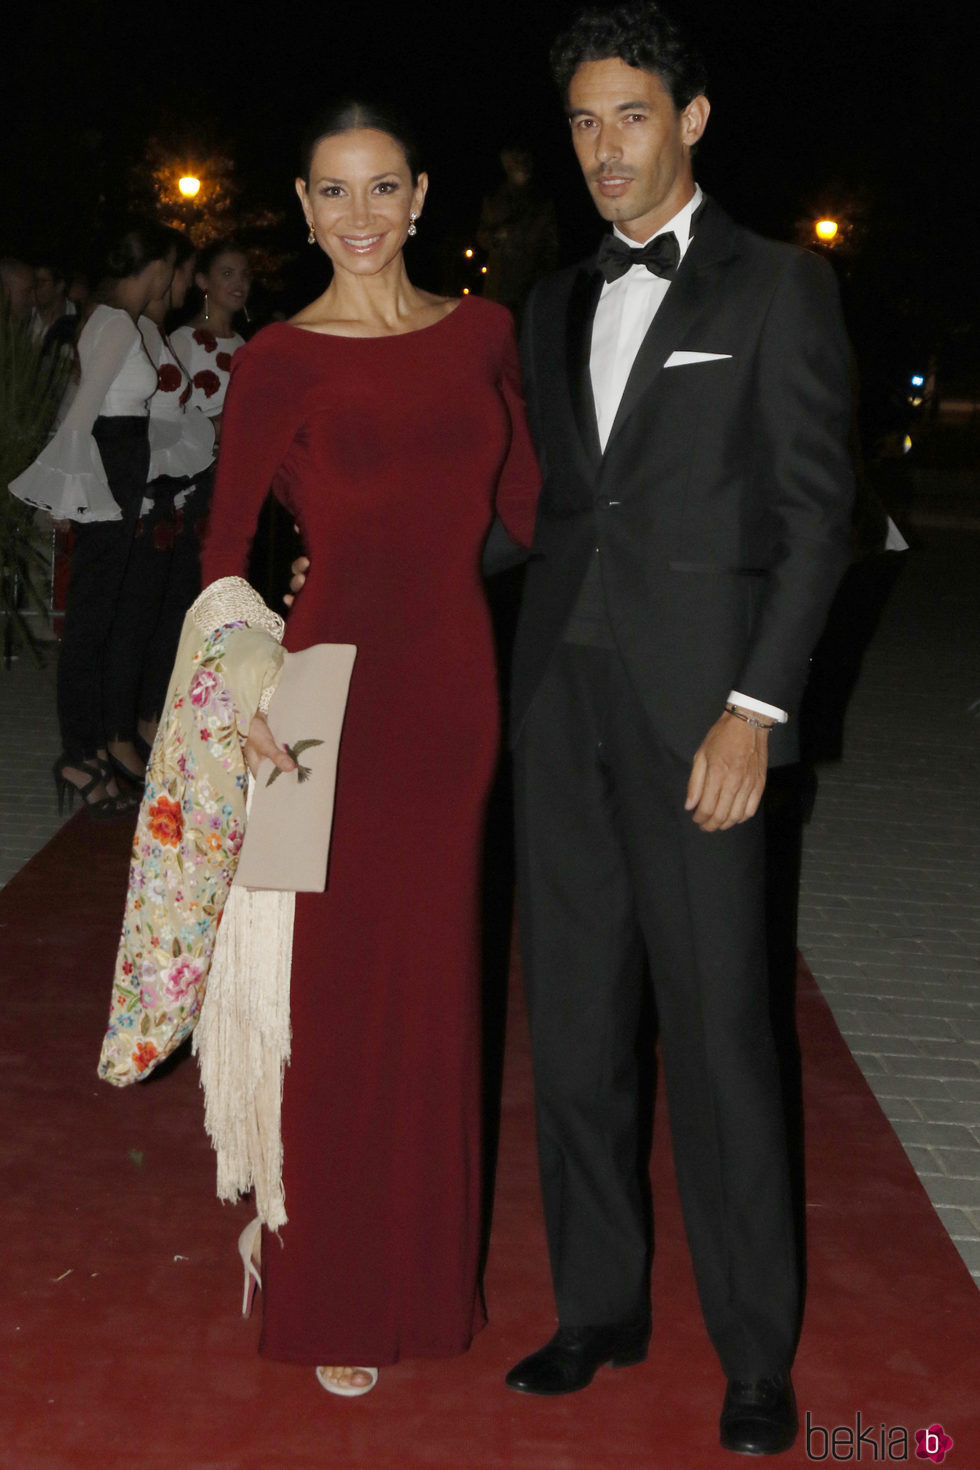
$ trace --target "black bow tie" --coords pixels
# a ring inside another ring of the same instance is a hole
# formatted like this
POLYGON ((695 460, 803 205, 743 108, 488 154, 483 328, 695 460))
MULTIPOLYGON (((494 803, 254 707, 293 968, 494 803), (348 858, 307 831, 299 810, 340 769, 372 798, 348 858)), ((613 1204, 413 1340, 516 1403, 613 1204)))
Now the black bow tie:
POLYGON ((597 258, 597 267, 607 283, 617 280, 633 266, 642 265, 649 271, 661 277, 672 278, 680 262, 680 246, 673 231, 657 235, 643 247, 631 247, 614 234, 605 235, 600 245, 597 258))

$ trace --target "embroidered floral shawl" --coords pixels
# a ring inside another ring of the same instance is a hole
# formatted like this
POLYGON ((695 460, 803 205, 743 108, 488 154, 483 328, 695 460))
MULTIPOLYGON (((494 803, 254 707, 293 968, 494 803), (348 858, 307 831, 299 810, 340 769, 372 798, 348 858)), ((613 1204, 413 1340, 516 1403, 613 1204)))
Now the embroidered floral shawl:
POLYGON ((268 704, 281 668, 283 622, 243 580, 229 577, 204 590, 186 617, 160 729, 152 751, 133 844, 128 891, 113 984, 109 1021, 99 1064, 99 1075, 113 1085, 124 1086, 146 1076, 190 1034, 200 1014, 218 931, 244 835, 247 783, 242 744, 255 710, 268 704))

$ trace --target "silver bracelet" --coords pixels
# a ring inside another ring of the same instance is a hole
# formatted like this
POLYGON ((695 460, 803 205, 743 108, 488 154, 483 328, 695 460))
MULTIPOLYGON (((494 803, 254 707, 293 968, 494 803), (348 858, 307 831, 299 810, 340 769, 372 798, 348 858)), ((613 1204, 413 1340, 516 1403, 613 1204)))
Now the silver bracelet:
POLYGON ((771 730, 776 722, 765 722, 753 714, 742 710, 731 703, 726 703, 725 710, 752 728, 767 731, 771 730))

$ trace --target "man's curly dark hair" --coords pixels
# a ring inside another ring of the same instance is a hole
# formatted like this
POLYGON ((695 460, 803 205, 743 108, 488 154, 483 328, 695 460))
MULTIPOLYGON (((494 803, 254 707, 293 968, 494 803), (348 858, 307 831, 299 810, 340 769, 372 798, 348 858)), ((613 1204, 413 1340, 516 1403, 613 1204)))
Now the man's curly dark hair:
POLYGON ((618 58, 631 66, 657 75, 671 95, 676 107, 681 110, 696 96, 706 92, 707 80, 704 62, 695 45, 654 0, 624 0, 610 8, 590 4, 578 12, 567 30, 557 38, 550 55, 552 75, 563 97, 567 97, 569 84, 577 68, 586 62, 618 58))

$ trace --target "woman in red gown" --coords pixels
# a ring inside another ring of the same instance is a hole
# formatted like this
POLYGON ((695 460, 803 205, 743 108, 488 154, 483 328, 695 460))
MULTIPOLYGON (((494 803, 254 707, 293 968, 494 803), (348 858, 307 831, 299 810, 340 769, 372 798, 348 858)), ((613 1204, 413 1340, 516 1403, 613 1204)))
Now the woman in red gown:
MULTIPOLYGON (((495 514, 517 543, 531 542, 539 476, 524 416, 513 324, 506 310, 479 299, 447 300, 419 290, 408 279, 401 251, 422 209, 427 185, 402 128, 374 109, 350 104, 328 119, 313 138, 298 191, 311 235, 335 265, 330 288, 291 322, 269 326, 236 355, 226 406, 204 581, 242 572, 259 510, 270 485, 297 521, 312 565, 287 627, 287 648, 334 640, 358 648, 341 750, 327 891, 297 898, 291 987, 292 1051, 283 1097, 284 1184, 288 1224, 262 1247, 263 1323, 260 1351, 270 1358, 317 1365, 322 1386, 347 1395, 373 1387, 375 1368, 409 1358, 463 1353, 484 1320, 478 1277, 481 1165, 479 892, 482 827, 499 741, 495 656, 480 574, 481 551, 495 514)), ((263 750, 272 737, 258 716, 249 745, 263 750)))

